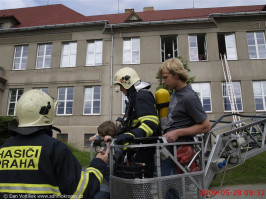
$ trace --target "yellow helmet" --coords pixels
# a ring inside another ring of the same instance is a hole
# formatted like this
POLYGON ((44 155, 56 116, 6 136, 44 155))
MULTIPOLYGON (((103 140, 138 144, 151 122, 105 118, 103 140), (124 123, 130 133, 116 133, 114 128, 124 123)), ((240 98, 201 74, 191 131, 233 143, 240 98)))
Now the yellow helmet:
POLYGON ((34 89, 26 92, 22 95, 17 103, 16 110, 16 112, 18 119, 19 124, 18 127, 26 127, 45 126, 52 125, 53 123, 54 118, 54 114, 57 103, 52 97, 38 89, 34 89))
POLYGON ((138 75, 134 69, 127 67, 121 68, 123 69, 118 70, 114 76, 114 83, 115 85, 118 84, 122 85, 125 89, 128 89, 137 82, 141 80, 140 79, 138 75))

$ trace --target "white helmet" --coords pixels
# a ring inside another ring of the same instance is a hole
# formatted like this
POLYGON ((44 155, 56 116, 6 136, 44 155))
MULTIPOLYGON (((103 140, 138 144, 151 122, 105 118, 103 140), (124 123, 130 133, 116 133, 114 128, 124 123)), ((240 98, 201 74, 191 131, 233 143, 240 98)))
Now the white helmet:
POLYGON ((140 79, 138 75, 134 69, 127 67, 121 68, 123 69, 118 70, 114 76, 114 83, 115 85, 118 84, 122 85, 125 89, 128 89, 137 82, 141 80, 140 79))
POLYGON ((19 124, 18 127, 26 127, 45 126, 52 125, 53 123, 54 117, 54 113, 57 103, 52 97, 38 89, 34 89, 26 92, 22 95, 17 103, 16 110, 16 112, 18 119, 19 124))

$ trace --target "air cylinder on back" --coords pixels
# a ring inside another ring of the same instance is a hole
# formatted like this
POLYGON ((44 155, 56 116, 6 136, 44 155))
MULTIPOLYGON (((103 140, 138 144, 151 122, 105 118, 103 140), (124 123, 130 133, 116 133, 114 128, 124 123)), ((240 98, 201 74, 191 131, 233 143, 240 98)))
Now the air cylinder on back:
POLYGON ((169 92, 165 89, 160 89, 156 91, 155 96, 156 100, 157 108, 159 112, 160 124, 162 130, 165 130, 167 121, 168 109, 169 104, 170 100, 170 96, 169 92))

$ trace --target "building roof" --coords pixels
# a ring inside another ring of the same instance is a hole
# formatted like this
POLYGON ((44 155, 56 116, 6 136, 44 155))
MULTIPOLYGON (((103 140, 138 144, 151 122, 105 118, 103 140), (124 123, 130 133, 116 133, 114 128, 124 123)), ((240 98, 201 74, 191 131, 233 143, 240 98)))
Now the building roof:
POLYGON ((61 24, 72 23, 88 21, 88 19, 83 15, 61 4, 54 4, 56 5, 52 5, 33 7, 15 9, 1 10, 0 11, 0 18, 5 17, 11 16, 15 17, 19 24, 12 28, 16 28, 28 27, 39 26, 48 25, 61 24))
MULTIPOLYGON (((215 13, 225 13, 246 12, 266 11, 266 6, 264 5, 257 5, 255 6, 248 6, 226 7, 204 8, 183 9, 167 10, 156 10, 152 11, 136 12, 137 15, 141 18, 143 22, 154 21, 172 20, 187 19, 193 19, 208 18, 209 15, 215 13)), ((95 21, 100 20, 107 20, 111 24, 124 23, 127 18, 129 17, 130 13, 125 13, 121 14, 102 15, 94 16, 88 16, 88 19, 91 20, 95 21)))
POLYGON ((61 4, 57 4, 53 5, 50 5, 34 7, 22 8, 16 9, 0 10, 0 18, 13 17, 19 22, 12 28, 19 28, 39 26, 60 24, 64 24, 81 22, 85 22, 100 21, 107 20, 109 24, 116 24, 128 22, 128 21, 131 16, 135 16, 138 21, 146 22, 153 21, 175 20, 184 19, 195 19, 208 18, 209 15, 215 13, 224 13, 247 12, 251 12, 266 11, 266 5, 245 6, 229 7, 203 8, 184 9, 166 10, 156 10, 140 12, 113 14, 103 15, 89 16, 85 16, 61 4))

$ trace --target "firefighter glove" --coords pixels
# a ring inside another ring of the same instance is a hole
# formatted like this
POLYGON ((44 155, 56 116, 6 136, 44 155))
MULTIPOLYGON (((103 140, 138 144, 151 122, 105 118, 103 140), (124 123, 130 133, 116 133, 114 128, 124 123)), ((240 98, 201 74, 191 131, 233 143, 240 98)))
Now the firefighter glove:
POLYGON ((116 143, 122 145, 126 142, 128 142, 132 141, 135 137, 132 133, 127 132, 127 133, 120 134, 117 138, 116 141, 116 143))

